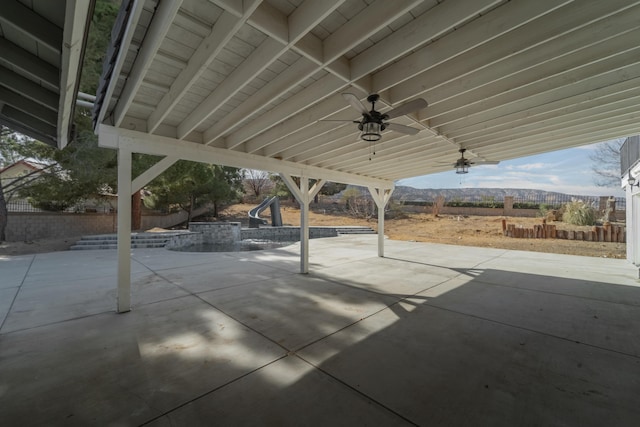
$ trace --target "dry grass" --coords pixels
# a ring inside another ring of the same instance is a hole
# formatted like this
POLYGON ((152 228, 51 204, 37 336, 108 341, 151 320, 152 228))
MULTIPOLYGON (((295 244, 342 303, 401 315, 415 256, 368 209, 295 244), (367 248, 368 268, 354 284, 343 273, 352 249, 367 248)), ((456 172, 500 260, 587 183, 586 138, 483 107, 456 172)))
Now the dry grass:
MULTIPOLYGON (((408 241, 429 242, 459 245, 578 255, 624 259, 626 255, 626 244, 562 240, 558 239, 516 239, 503 236, 501 225, 502 217, 493 217, 471 216, 467 217, 442 215, 438 217, 425 213, 409 213, 403 218, 385 220, 385 234, 391 239, 408 241)), ((43 239, 31 242, 4 242, 0 244, 0 255, 16 255, 67 250, 81 236, 72 236, 64 239, 43 239)), ((360 225, 377 229, 377 221, 351 217, 344 212, 340 205, 317 209, 313 208, 310 214, 310 225, 323 226, 360 225)), ((249 204, 237 204, 224 209, 217 220, 236 221, 242 222, 244 226, 248 225, 247 212, 256 205, 249 204)), ((296 207, 284 205, 281 210, 284 225, 300 225, 300 211, 296 207)), ((513 217, 506 218, 508 223, 528 227, 541 223, 541 218, 528 218, 513 217)), ((587 230, 591 227, 582 227, 556 222, 557 229, 567 230, 587 230)), ((262 217, 269 218, 269 212, 265 212, 262 217)))
MULTIPOLYGON (((555 253, 624 259, 626 255, 626 244, 597 242, 575 241, 556 239, 520 239, 505 237, 502 232, 502 219, 506 218, 507 223, 528 228, 541 223, 541 218, 501 217, 469 216, 470 217, 443 215, 438 217, 425 213, 409 213, 403 218, 385 220, 385 233, 390 239, 397 240, 451 244, 468 246, 487 247, 540 252, 555 253)), ((313 209, 310 213, 310 225, 322 226, 335 225, 358 225, 367 226, 377 229, 377 219, 368 220, 350 217, 337 206, 335 208, 321 209, 313 209)), ((223 217, 227 220, 239 220, 248 222, 247 213, 254 205, 238 204, 230 207, 223 211, 223 217)), ((291 206, 284 206, 281 210, 284 225, 300 225, 300 210, 291 206)), ((557 222, 556 227, 563 230, 590 230, 592 227, 583 227, 557 222)), ((269 218, 269 214, 266 210, 262 217, 269 218)))

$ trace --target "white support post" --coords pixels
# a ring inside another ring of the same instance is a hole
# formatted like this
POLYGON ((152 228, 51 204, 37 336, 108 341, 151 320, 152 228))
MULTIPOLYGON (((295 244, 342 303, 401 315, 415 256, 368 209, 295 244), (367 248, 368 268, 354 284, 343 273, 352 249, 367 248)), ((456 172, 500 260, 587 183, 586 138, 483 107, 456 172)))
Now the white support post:
POLYGON ((309 205, 310 201, 309 196, 309 180, 305 177, 300 177, 300 190, 304 200, 299 204, 301 205, 300 232, 301 248, 300 271, 303 274, 308 274, 309 270, 309 205))
POLYGON ((380 189, 372 187, 368 188, 373 199, 376 204, 378 212, 377 218, 378 222, 378 257, 384 257, 384 214, 385 208, 390 198, 394 188, 384 189, 380 189))
POLYGON ((320 190, 326 181, 323 179, 317 181, 311 189, 309 189, 309 178, 305 177, 300 177, 300 184, 299 186, 289 174, 279 174, 300 205, 301 210, 300 231, 300 249, 301 247, 300 272, 303 274, 307 274, 309 270, 309 206, 311 201, 320 190))
POLYGON ((131 257, 130 253, 131 249, 131 179, 132 153, 129 148, 120 147, 118 150, 118 177, 117 246, 118 265, 117 284, 117 309, 118 313, 124 313, 130 311, 131 307, 131 257))

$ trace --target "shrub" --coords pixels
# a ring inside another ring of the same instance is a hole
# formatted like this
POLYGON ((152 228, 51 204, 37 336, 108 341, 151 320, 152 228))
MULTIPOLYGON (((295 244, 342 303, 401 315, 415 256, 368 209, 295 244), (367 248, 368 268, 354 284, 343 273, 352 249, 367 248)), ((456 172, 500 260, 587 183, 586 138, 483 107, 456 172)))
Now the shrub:
POLYGON ((596 216, 596 212, 594 208, 586 204, 580 200, 572 200, 572 201, 564 205, 564 212, 562 216, 563 221, 570 224, 579 225, 591 225, 595 224, 596 216))

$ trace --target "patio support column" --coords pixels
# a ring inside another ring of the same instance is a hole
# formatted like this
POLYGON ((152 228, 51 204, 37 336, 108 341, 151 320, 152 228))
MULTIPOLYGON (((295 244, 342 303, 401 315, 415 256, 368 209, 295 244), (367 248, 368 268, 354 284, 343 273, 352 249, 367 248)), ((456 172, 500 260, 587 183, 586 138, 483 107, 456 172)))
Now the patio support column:
POLYGON ((118 313, 124 313, 130 311, 131 305, 131 254, 131 177, 132 153, 129 148, 120 147, 118 150, 118 174, 117 227, 117 256, 118 260, 117 287, 117 309, 118 313))
POLYGON ((309 205, 311 201, 320 190, 326 181, 324 180, 318 180, 309 190, 309 177, 299 177, 299 184, 289 175, 283 174, 279 174, 300 205, 301 212, 300 225, 300 273, 307 274, 309 270, 309 205))
POLYGON ((378 257, 384 257, 384 211, 393 191, 393 188, 382 188, 368 187, 368 188, 373 199, 376 204, 377 208, 378 232, 377 230, 378 238, 378 257))
POLYGON ((307 177, 300 177, 300 189, 302 196, 302 201, 299 201, 301 209, 300 216, 300 246, 301 250, 300 271, 303 274, 307 274, 309 270, 309 205, 310 201, 308 197, 309 181, 307 177))

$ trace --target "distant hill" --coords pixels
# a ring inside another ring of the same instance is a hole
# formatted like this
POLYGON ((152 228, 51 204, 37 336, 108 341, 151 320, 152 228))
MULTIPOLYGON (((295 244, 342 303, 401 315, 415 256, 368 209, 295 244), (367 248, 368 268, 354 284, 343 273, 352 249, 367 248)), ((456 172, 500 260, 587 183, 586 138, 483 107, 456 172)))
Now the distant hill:
MULTIPOLYGON (((539 203, 550 203, 554 204, 567 202, 573 199, 579 199, 585 201, 597 203, 600 198, 596 196, 572 195, 556 192, 551 192, 540 190, 529 189, 497 188, 475 188, 453 189, 418 189, 406 186, 397 186, 394 191, 392 198, 395 200, 414 201, 431 201, 441 195, 443 195, 447 201, 456 200, 473 202, 490 200, 503 202, 505 196, 513 196, 515 201, 527 201, 539 203)), ((624 203, 624 198, 616 198, 619 203, 624 203)), ((607 193, 603 188, 603 195, 607 193)))
MULTIPOLYGON (((513 196, 515 202, 526 202, 556 204, 566 203, 574 199, 582 200, 588 203, 598 204, 600 197, 596 196, 574 195, 556 192, 550 192, 541 190, 505 188, 506 189, 494 188, 473 188, 451 189, 421 189, 405 186, 396 186, 391 199, 398 201, 434 201, 438 196, 443 195, 446 201, 464 201, 468 202, 487 201, 503 202, 505 196, 513 196)), ((616 197, 617 205, 619 208, 625 205, 624 198, 616 197)), ((367 194, 366 188, 362 187, 358 187, 363 194, 367 194)), ((337 199, 340 199, 342 193, 332 196, 337 199)), ((606 195, 606 189, 603 188, 603 195, 606 195)))

